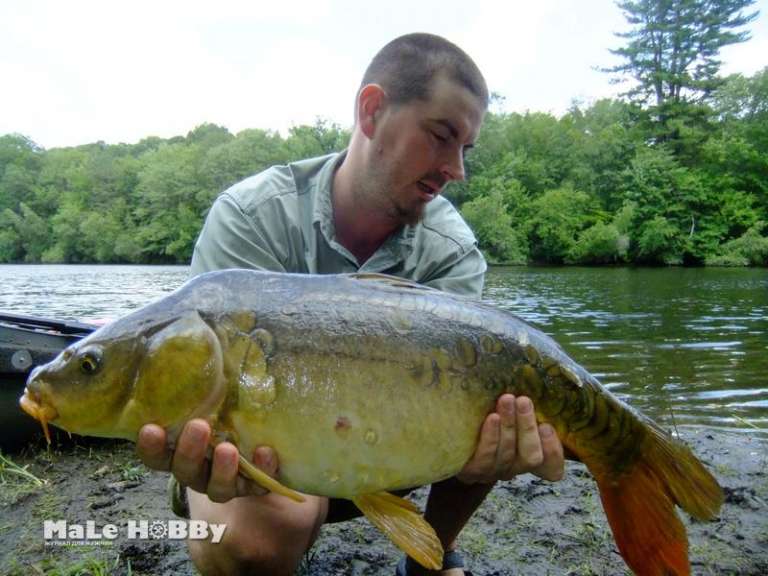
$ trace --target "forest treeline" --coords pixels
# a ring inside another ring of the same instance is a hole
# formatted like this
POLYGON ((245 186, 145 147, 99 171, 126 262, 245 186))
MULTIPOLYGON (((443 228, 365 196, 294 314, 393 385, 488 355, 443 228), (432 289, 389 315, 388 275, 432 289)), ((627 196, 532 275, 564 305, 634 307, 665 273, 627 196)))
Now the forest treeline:
MULTIPOLYGON (((488 260, 499 263, 699 265, 766 266, 768 255, 768 67, 752 76, 719 77, 721 48, 750 40, 746 26, 757 18, 753 0, 617 0, 630 29, 617 34, 625 43, 611 52, 620 58, 620 64, 604 70, 618 81, 632 80, 630 89, 617 99, 575 105, 559 118, 547 113, 488 113, 476 146, 466 158, 468 181, 451 185, 446 192, 472 227, 488 260)), ((204 123, 182 138, 147 138, 136 144, 97 144, 45 150, 23 135, 11 134, 0 137, 0 262, 90 262, 187 263, 209 207, 218 193, 239 180, 273 165, 343 149, 349 140, 348 130, 319 120, 314 125, 294 127, 287 135, 253 128, 233 135, 224 127, 204 123)))
MULTIPOLYGON (((623 100, 600 100, 587 107, 576 105, 559 118, 547 113, 489 113, 475 149, 467 156, 468 181, 450 186, 447 193, 473 228, 486 255, 492 262, 519 263, 767 265, 768 251, 768 67, 751 77, 730 76, 706 104, 698 106, 674 126, 675 138, 658 139, 647 109, 623 100)), ((287 136, 255 128, 232 135, 226 128, 210 124, 199 126, 183 137, 145 139, 135 144, 96 144, 44 150, 25 137, 13 134, 0 137, 0 262, 188 263, 194 242, 215 195, 233 183, 268 166, 343 149, 349 138, 347 130, 319 120, 315 125, 295 127, 287 136)))
MULTIPOLYGON (((617 81, 631 79, 631 88, 619 98, 575 105, 559 118, 547 113, 488 113, 475 148, 466 158, 467 182, 451 184, 446 193, 473 228, 489 261, 500 263, 699 265, 766 266, 768 255, 768 67, 750 77, 739 75, 720 78, 720 48, 750 40, 746 27, 759 13, 749 11, 755 0, 617 0, 630 29, 617 35, 625 42, 613 52, 622 62, 606 70, 617 81)), ((337 125, 318 120, 314 125, 294 127, 287 135, 252 128, 233 135, 224 127, 205 123, 181 138, 147 138, 135 144, 97 144, 45 150, 23 135, 0 136, 0 262, 187 263, 209 207, 218 193, 239 180, 273 165, 344 149, 350 133, 337 125)))
POLYGON ((495 262, 523 263, 736 265, 768 265, 768 67, 751 77, 731 76, 711 95, 710 104, 686 104, 681 113, 666 120, 660 134, 657 110, 621 100, 601 100, 586 108, 575 106, 559 119, 542 113, 490 115, 468 164, 472 178, 450 193, 473 228, 487 256, 495 262))

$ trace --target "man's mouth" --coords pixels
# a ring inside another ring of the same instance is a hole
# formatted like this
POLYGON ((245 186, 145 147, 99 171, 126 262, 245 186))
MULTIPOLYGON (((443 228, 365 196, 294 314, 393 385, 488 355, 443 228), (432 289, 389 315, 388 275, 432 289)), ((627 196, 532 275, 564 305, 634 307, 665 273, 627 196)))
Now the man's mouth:
POLYGON ((422 194, 423 199, 426 201, 430 201, 436 197, 439 191, 439 188, 436 188, 425 182, 421 180, 417 182, 417 186, 422 194))

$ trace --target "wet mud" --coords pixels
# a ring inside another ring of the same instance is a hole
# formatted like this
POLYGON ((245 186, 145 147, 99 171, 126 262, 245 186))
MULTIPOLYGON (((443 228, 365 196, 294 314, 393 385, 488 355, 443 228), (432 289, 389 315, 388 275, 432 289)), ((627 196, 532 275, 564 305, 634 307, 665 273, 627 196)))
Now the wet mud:
MULTIPOLYGON (((183 540, 168 538, 168 521, 175 520, 166 497, 167 474, 147 470, 138 462, 131 444, 111 441, 67 442, 49 450, 40 442, 18 453, 3 455, 11 460, 0 465, 0 575, 189 575, 196 574, 183 540), (89 520, 97 531, 109 524, 115 525, 116 538, 52 543, 44 539, 44 520, 86 526, 89 520), (129 521, 133 523, 135 537, 128 538, 129 521), (135 527, 147 526, 146 536, 135 527)), ((619 556, 607 525, 594 481, 582 465, 569 462, 565 479, 555 484, 527 475, 497 486, 460 536, 460 549, 474 575, 621 575, 630 573, 619 556)), ((681 429, 681 435, 718 478, 726 493, 726 502, 715 522, 699 523, 682 514, 689 533, 692 573, 698 575, 734 575, 755 576, 768 574, 768 438, 747 433, 693 428, 681 429)), ((308 553, 299 573, 306 576, 393 574, 400 552, 363 519, 325 526, 317 543, 308 553)), ((427 493, 422 489, 412 496, 422 506, 427 493)))

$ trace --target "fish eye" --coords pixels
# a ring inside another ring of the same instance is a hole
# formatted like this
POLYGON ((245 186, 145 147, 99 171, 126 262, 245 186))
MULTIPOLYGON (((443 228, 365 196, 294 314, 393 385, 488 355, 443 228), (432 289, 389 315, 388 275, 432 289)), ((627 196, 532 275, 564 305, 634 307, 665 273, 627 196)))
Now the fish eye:
POLYGON ((100 369, 101 363, 101 353, 97 350, 85 350, 80 356, 78 360, 80 369, 84 374, 89 375, 95 374, 100 369))

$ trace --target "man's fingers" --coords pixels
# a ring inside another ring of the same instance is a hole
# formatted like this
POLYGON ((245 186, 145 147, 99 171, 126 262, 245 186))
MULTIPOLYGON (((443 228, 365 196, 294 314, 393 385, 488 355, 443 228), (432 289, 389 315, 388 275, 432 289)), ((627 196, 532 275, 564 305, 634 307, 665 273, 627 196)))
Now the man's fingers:
POLYGON ((497 476, 504 480, 511 479, 514 475, 514 470, 517 454, 517 414, 515 396, 508 394, 504 394, 498 400, 496 409, 500 417, 499 436, 499 441, 495 458, 495 464, 497 476))
POLYGON ((470 460, 458 475, 459 480, 465 483, 489 482, 494 480, 493 475, 495 468, 495 462, 500 435, 500 416, 495 412, 488 415, 484 421, 481 429, 480 438, 474 454, 470 460))
MULTIPOLYGON (((267 446, 257 447, 252 456, 252 463, 257 467, 269 475, 273 477, 277 476, 278 466, 278 459, 273 449, 267 446)), ((238 495, 263 495, 269 492, 255 482, 241 475, 237 479, 237 491, 238 495)))
POLYGON ((255 450, 252 458, 253 464, 269 475, 274 477, 277 474, 278 466, 277 458, 273 449, 264 445, 255 450))
POLYGON ((153 424, 147 424, 140 429, 137 444, 137 453, 139 457, 146 466, 152 469, 166 471, 170 470, 170 466, 172 455, 166 444, 166 433, 160 426, 153 424))
POLYGON ((212 460, 212 464, 207 489, 207 494, 210 500, 221 503, 226 502, 237 495, 238 457, 238 450, 234 445, 225 442, 217 445, 213 451, 212 460))
POLYGON ((172 472, 180 483, 198 492, 205 493, 208 485, 208 463, 206 457, 210 439, 211 429, 207 422, 197 419, 187 422, 178 439, 172 462, 172 472))
POLYGON ((518 461, 516 467, 518 470, 529 471, 539 466, 543 463, 544 457, 539 434, 539 429, 531 400, 526 397, 517 397, 516 402, 518 461))
POLYGON ((551 481, 557 481, 563 478, 564 474, 564 452, 563 447, 553 427, 549 424, 540 424, 539 431, 543 453, 543 461, 536 472, 541 478, 551 481))

